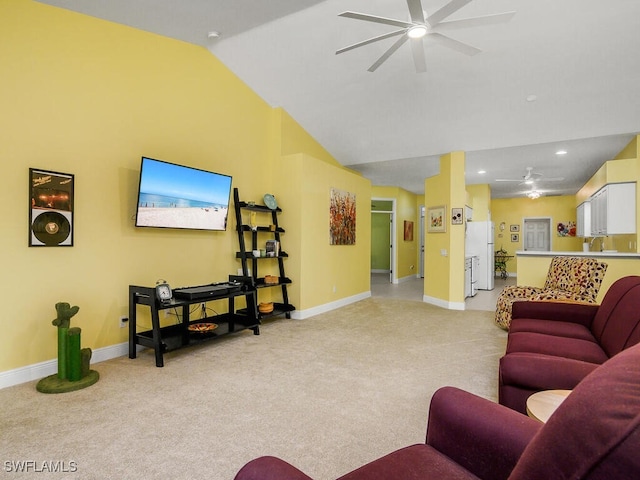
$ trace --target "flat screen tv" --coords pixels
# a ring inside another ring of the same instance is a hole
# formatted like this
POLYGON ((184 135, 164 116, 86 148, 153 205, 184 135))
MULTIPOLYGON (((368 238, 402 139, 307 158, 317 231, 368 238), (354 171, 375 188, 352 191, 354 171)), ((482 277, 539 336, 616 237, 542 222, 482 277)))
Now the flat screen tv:
POLYGON ((135 226, 140 227, 149 227, 224 231, 226 229, 232 180, 231 176, 144 157, 142 156, 135 226))

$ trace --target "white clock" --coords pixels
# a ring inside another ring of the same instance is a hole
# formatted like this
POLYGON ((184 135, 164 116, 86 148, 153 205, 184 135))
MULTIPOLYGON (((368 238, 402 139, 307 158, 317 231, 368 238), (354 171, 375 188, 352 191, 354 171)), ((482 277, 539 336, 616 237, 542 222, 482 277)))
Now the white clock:
POLYGON ((168 283, 164 280, 160 280, 156 285, 156 296, 160 301, 162 303, 169 303, 172 298, 172 292, 170 287, 168 283))

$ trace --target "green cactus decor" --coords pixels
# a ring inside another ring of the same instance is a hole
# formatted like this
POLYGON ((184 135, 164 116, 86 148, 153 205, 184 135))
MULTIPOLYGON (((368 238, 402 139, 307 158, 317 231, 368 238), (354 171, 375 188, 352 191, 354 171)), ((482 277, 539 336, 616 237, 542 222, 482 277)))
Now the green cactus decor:
POLYGON ((78 306, 71 307, 69 303, 61 302, 55 304, 57 316, 51 323, 58 328, 58 373, 41 379, 36 386, 37 390, 43 393, 62 393, 82 389, 94 384, 100 379, 98 372, 90 369, 91 349, 87 348, 81 349, 81 329, 77 327, 70 328, 70 320, 79 310, 78 306))

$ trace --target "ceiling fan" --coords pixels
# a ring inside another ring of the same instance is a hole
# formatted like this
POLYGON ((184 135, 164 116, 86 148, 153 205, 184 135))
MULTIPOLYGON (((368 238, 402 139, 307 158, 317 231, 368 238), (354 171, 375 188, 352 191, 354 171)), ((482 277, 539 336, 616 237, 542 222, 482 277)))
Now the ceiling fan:
POLYGON ((511 179, 499 178, 495 179, 496 182, 520 182, 518 183, 523 184, 532 185, 535 181, 542 180, 548 182, 563 181, 565 177, 546 177, 541 173, 532 171, 535 169, 532 167, 526 167, 526 174, 519 178, 515 179, 511 179))
POLYGON ((362 13, 345 11, 338 16, 399 27, 401 28, 348 46, 337 50, 335 54, 338 54, 382 40, 400 35, 400 38, 367 70, 373 72, 406 42, 410 40, 416 71, 420 73, 426 71, 426 63, 423 44, 423 38, 437 42, 441 45, 467 55, 472 56, 482 51, 478 48, 454 39, 440 32, 460 28, 508 22, 516 12, 508 12, 449 21, 442 21, 445 19, 472 1, 473 0, 453 0, 432 14, 427 16, 422 7, 421 0, 407 0, 410 20, 406 21, 388 18, 362 13))

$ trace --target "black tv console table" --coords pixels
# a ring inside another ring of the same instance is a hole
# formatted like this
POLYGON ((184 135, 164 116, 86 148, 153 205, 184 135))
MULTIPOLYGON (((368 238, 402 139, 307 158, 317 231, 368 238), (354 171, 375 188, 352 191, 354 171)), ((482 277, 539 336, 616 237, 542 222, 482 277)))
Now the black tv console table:
MULTIPOLYGON (((172 350, 244 330, 251 329, 255 335, 260 335, 259 327, 260 323, 255 301, 255 288, 251 287, 249 283, 244 283, 241 289, 236 291, 225 292, 214 298, 182 299, 173 298, 167 303, 162 303, 157 299, 155 287, 129 286, 129 358, 136 359, 137 344, 154 349, 157 367, 164 367, 163 352, 172 350), (189 306, 226 298, 228 299, 228 313, 221 314, 206 318, 190 319, 189 306), (137 332, 137 305, 150 306, 152 329, 147 331, 137 332), (159 311, 167 309, 181 309, 180 317, 181 322, 174 325, 160 326, 159 311), (189 331, 189 325, 199 323, 214 323, 218 325, 216 329, 205 333, 193 332, 189 331), (235 298, 239 296, 245 296, 247 308, 238 313, 235 309, 235 298)), ((243 279, 243 277, 234 277, 234 279, 243 279)))

